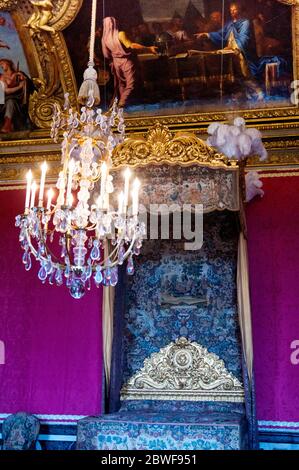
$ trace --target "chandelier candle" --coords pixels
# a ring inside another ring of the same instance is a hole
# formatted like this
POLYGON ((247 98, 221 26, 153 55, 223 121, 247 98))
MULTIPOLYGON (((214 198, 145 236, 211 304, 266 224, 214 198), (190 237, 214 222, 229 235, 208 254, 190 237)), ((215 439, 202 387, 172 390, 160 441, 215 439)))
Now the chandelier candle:
POLYGON ((138 214, 139 201, 139 197, 140 181, 136 178, 134 181, 133 185, 132 198, 132 214, 133 216, 137 216, 138 214))
POLYGON ((126 213, 128 205, 129 193, 129 187, 130 183, 131 173, 130 168, 126 169, 124 176, 125 176, 125 180, 124 197, 124 213, 126 213))
POLYGON ((41 168, 42 169, 40 185, 39 200, 39 207, 43 207, 43 201, 45 184, 47 168, 47 164, 48 163, 44 162, 41 168))
POLYGON ((30 205, 31 188, 32 176, 32 172, 30 169, 26 176, 27 182, 26 196, 25 205, 25 213, 28 213, 30 205))
POLYGON ((31 186, 31 196, 30 209, 32 209, 35 205, 35 198, 37 189, 37 185, 35 181, 34 180, 31 186))

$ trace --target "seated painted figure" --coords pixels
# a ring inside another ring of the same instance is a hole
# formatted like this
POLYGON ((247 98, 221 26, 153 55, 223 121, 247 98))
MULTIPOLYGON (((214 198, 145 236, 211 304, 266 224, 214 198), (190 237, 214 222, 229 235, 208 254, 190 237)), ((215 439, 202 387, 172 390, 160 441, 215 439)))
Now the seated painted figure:
POLYGON ((113 449, 126 450, 146 449, 158 450, 243 449, 248 447, 248 422, 245 410, 241 352, 236 299, 237 232, 234 228, 233 218, 226 214, 215 214, 205 217, 205 243, 200 251, 186 252, 178 241, 148 241, 136 263, 135 275, 129 279, 125 278, 117 287, 115 311, 114 344, 110 390, 110 413, 97 418, 91 417, 78 422, 78 449, 113 449))

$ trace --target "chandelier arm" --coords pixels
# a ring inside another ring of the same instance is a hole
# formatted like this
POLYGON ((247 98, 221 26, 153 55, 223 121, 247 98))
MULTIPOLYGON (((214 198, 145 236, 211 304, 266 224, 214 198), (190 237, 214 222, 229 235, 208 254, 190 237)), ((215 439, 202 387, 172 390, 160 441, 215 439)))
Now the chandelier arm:
MULTIPOLYGON (((35 259, 39 261, 41 260, 45 262, 49 261, 48 260, 48 258, 42 255, 39 255, 36 249, 32 243, 31 240, 31 236, 29 233, 28 228, 26 231, 26 239, 28 243, 28 245, 30 249, 31 254, 35 257, 35 259)), ((53 264, 57 265, 64 270, 65 268, 63 264, 62 265, 56 255, 53 254, 46 244, 45 243, 45 247, 47 251, 47 254, 49 254, 56 259, 53 264)))
MULTIPOLYGON (((126 261, 129 256, 132 252, 132 249, 136 241, 136 236, 135 234, 128 248, 123 257, 123 260, 126 261)), ((103 260, 103 266, 107 266, 105 264, 113 253, 115 253, 116 249, 115 248, 111 254, 103 260)), ((111 265, 108 266, 110 267, 114 267, 119 264, 118 261, 119 260, 115 260, 111 265)), ((117 247, 119 251, 119 245, 121 244, 122 240, 121 241, 117 247)))

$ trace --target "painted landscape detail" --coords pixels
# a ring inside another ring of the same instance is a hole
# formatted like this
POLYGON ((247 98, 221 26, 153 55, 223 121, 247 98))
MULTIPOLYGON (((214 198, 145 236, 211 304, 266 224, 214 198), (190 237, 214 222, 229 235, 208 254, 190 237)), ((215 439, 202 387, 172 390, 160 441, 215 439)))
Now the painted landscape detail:
POLYGON ((22 131, 28 129, 30 125, 28 114, 28 101, 32 83, 29 77, 28 66, 20 39, 12 18, 9 13, 3 12, 0 15, 0 115, 0 133, 4 135, 16 131, 22 131))
MULTIPOLYGON (((218 0, 112 0, 105 3, 104 22, 101 8, 98 16, 97 47, 96 53, 99 82, 102 88, 102 98, 107 107, 116 95, 129 113, 145 115, 181 113, 204 112, 226 109, 278 107, 292 105, 290 99, 290 87, 293 77, 292 34, 291 7, 276 0, 259 0, 234 2, 218 0)), ((88 37, 84 38, 82 33, 79 41, 85 40, 86 48, 81 48, 81 57, 76 56, 78 48, 73 45, 74 64, 79 64, 77 74, 79 82, 86 62, 88 37)), ((89 2, 86 2, 73 27, 87 23, 89 2)))

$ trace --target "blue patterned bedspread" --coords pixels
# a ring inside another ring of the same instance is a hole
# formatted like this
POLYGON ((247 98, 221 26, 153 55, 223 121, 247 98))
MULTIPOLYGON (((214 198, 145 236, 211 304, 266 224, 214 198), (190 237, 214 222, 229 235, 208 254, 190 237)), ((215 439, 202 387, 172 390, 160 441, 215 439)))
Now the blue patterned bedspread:
POLYGON ((194 413, 187 413, 131 412, 121 411, 117 413, 104 415, 100 417, 91 417, 78 421, 77 449, 82 450, 202 450, 233 450, 246 448, 246 421, 242 415, 238 413, 231 414, 217 413, 202 414, 194 413))

